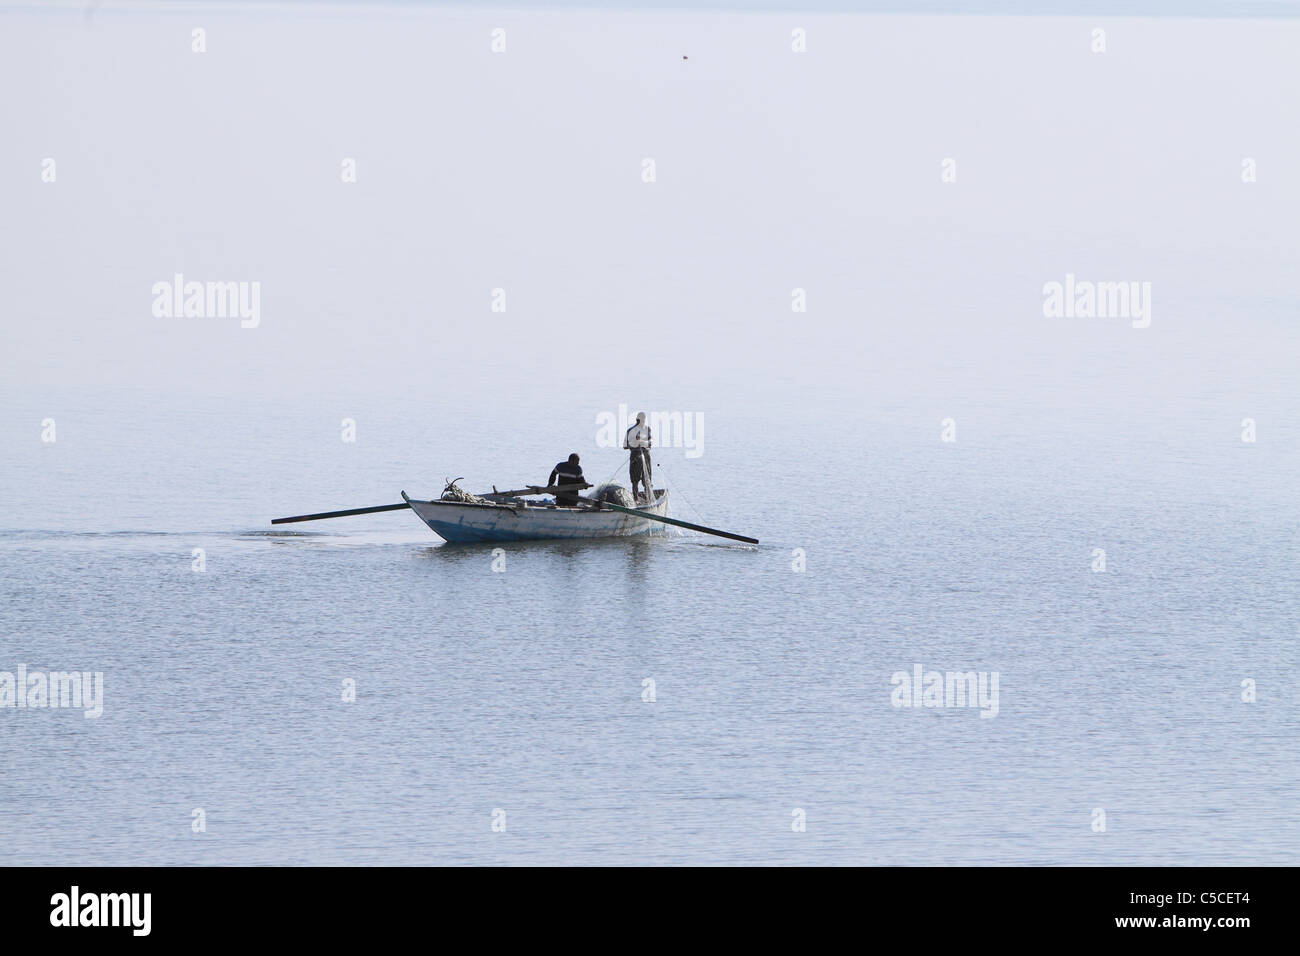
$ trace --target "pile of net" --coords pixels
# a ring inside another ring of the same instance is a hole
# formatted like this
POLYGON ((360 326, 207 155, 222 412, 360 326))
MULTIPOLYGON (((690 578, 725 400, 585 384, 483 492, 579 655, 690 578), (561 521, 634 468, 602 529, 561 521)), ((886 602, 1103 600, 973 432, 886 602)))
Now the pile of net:
POLYGON ((457 483, 460 479, 448 481, 441 495, 441 500, 448 501, 455 501, 465 503, 474 503, 485 504, 490 503, 485 499, 463 490, 457 483))
POLYGON ((603 502, 608 502, 625 507, 632 508, 636 506, 629 489, 614 483, 608 483, 597 487, 595 494, 596 500, 603 502))

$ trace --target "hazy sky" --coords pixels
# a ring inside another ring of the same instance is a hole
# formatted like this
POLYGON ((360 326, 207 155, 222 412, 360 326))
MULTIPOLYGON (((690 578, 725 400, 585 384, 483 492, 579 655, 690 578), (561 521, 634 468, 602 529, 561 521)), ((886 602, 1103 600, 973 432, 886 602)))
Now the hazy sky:
POLYGON ((835 389, 865 399, 950 385, 950 373, 986 389, 1032 374, 1053 381, 1116 354, 1132 379, 1105 400, 1138 401, 1151 387, 1205 376, 1207 364, 1233 363, 1232 381, 1285 384, 1294 354, 1300 147, 1299 25, 1291 21, 569 12, 287 5, 263 11, 187 3, 179 7, 0 13, 0 77, 11 92, 0 104, 0 275, 6 299, 0 381, 25 390, 95 384, 297 397, 344 389, 416 395, 518 393, 540 397, 582 388, 686 390, 701 382, 835 389), (1153 324, 1044 318, 1042 286, 1066 277, 1153 283, 1153 324), (191 281, 260 283, 260 326, 244 330, 236 318, 155 318, 152 286, 179 273, 191 281), (793 289, 806 290, 807 312, 791 311, 793 289), (794 29, 806 30, 806 53, 792 50, 794 29), (1257 182, 1242 182, 1244 160, 1256 162, 1257 182), (941 180, 944 160, 955 160, 956 182, 941 180), (205 53, 193 52, 193 29, 204 29, 205 53), (506 311, 492 312, 495 288, 504 290, 506 311), (1105 29, 1105 53, 1093 52, 1096 28, 1105 29))

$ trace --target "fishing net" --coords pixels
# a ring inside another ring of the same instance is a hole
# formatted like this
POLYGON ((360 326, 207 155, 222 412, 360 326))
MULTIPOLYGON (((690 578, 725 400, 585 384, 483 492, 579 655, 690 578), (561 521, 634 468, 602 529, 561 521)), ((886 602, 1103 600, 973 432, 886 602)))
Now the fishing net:
POLYGON ((460 479, 448 481, 441 495, 441 500, 483 504, 491 503, 484 498, 477 496, 462 489, 457 483, 460 479))
POLYGON ((631 508, 636 506, 629 489, 615 483, 605 483, 596 489, 595 496, 598 501, 607 502, 631 508))

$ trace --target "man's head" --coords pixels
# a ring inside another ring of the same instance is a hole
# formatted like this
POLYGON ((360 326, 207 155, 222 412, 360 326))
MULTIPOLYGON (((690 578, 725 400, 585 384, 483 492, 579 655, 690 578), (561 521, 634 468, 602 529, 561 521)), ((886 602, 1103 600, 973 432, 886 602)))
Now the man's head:
POLYGON ((578 453, 571 453, 568 457, 568 463, 577 465, 580 461, 578 453))
POLYGON ((636 421, 638 425, 644 424, 646 417, 646 413, 642 412, 639 412, 636 417, 636 421))

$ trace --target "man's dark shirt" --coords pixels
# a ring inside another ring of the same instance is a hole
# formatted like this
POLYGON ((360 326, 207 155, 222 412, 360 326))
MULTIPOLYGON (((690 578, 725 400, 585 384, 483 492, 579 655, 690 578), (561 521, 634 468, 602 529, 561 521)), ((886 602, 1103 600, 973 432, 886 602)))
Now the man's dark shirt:
POLYGON ((553 470, 553 474, 557 476, 557 484, 570 484, 581 483, 584 481, 582 469, 579 465, 570 463, 566 461, 557 464, 553 470))
MULTIPOLYGON (((555 484, 559 485, 585 483, 580 465, 565 461, 557 464, 551 473, 555 476, 555 484)), ((557 504, 577 505, 577 490, 566 493, 562 492, 556 494, 557 504)))

